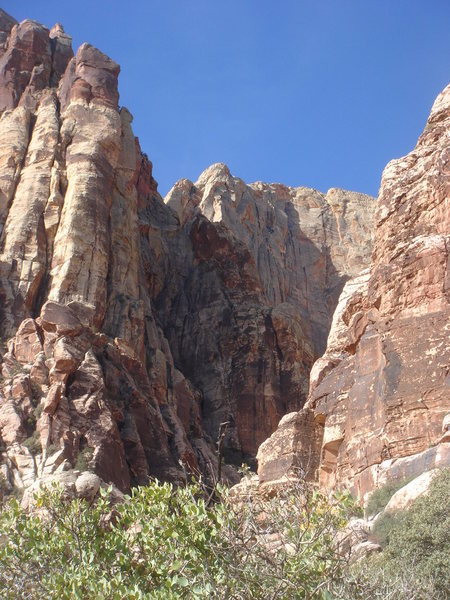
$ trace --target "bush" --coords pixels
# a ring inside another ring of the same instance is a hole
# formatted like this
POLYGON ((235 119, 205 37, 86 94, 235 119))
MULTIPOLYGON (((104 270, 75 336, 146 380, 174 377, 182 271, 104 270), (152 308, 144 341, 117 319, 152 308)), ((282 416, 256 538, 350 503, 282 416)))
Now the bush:
POLYGON ((450 554, 450 513, 449 509, 450 487, 450 469, 446 469, 431 483, 429 493, 417 499, 409 510, 397 514, 391 525, 391 530, 384 553, 384 561, 387 566, 394 569, 412 568, 419 581, 433 581, 436 589, 444 597, 450 589, 450 571, 448 567, 448 562, 450 554))
POLYGON ((380 555, 362 562, 347 573, 347 580, 343 597, 350 599, 377 598, 396 598, 396 600, 447 600, 450 587, 450 572, 448 568, 448 558, 450 554, 450 515, 449 508, 450 486, 450 469, 446 468, 432 481, 428 494, 419 497, 408 510, 383 514, 377 521, 374 532, 384 548, 380 555))
POLYGON ((172 485, 156 483, 134 489, 130 497, 112 509, 105 491, 93 506, 80 499, 67 501, 59 488, 41 492, 36 499, 40 513, 28 514, 13 500, 0 514, 0 534, 6 536, 0 549, 0 589, 5 599, 133 599, 175 599, 179 598, 246 599, 287 598, 294 599, 331 598, 325 590, 341 571, 342 560, 336 552, 334 540, 337 530, 345 523, 352 504, 347 495, 338 495, 330 503, 319 493, 303 485, 273 499, 243 498, 232 504, 227 490, 218 487, 215 495, 218 501, 210 505, 198 483, 174 490, 172 485))
POLYGON ((255 493, 231 498, 227 489, 216 487, 214 503, 198 483, 179 488, 157 482, 136 489, 119 505, 112 507, 106 491, 102 491, 99 500, 91 506, 84 500, 67 500, 59 487, 41 491, 36 497, 37 512, 29 514, 13 499, 0 511, 0 596, 6 600, 69 599, 176 599, 180 598, 243 599, 365 600, 369 598, 384 600, 444 600, 450 587, 448 568, 450 519, 448 509, 450 486, 450 468, 433 481, 428 495, 418 499, 409 510, 394 516, 391 533, 381 554, 362 561, 350 568, 336 551, 336 536, 355 508, 349 495, 339 494, 328 500, 316 490, 301 482, 271 498, 263 497, 255 493))
POLYGON ((403 514, 399 513, 388 512, 386 511, 378 517, 373 529, 373 533, 375 537, 377 542, 384 548, 388 545, 391 537, 394 533, 399 520, 403 518, 403 514))
POLYGON ((42 449, 41 448, 40 437, 39 433, 36 429, 32 434, 32 435, 25 439, 22 443, 30 452, 34 456, 40 453, 42 449))
POLYGON ((12 365, 9 369, 9 374, 11 378, 12 378, 19 374, 26 373, 26 371, 23 364, 13 358, 14 359, 10 359, 13 364, 12 365))
POLYGON ((74 469, 81 471, 89 470, 93 456, 93 449, 87 446, 78 454, 74 465, 74 469))
MULTIPOLYGON (((44 395, 42 389, 41 385, 35 380, 31 379, 30 382, 30 386, 32 394, 31 400, 34 405, 38 408, 41 400, 44 395)), ((42 406, 41 411, 42 411, 43 406, 41 405, 42 406)))
POLYGON ((342 578, 334 584, 331 599, 336 600, 442 600, 448 597, 440 595, 436 590, 433 581, 417 580, 413 572, 402 570, 395 572, 385 569, 381 561, 377 557, 362 561, 352 566, 342 578))
POLYGON ((33 413, 34 421, 35 422, 39 419, 43 411, 43 405, 44 404, 40 403, 33 409, 33 413))
POLYGON ((365 511, 367 516, 374 516, 382 511, 396 492, 410 482, 414 477, 410 477, 395 481, 392 481, 373 491, 369 498, 365 511))

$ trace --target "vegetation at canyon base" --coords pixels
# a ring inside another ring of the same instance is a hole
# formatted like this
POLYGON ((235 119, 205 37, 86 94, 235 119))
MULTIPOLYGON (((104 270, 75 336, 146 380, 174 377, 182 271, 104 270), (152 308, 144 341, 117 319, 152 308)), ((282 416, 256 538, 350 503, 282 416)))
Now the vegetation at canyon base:
POLYGON ((450 468, 445 468, 432 482, 428 493, 418 498, 408 510, 382 513, 375 523, 374 536, 384 549, 380 554, 361 561, 346 571, 346 576, 335 589, 340 588, 342 599, 363 600, 370 598, 385 600, 445 600, 449 598, 450 582, 449 559, 450 555, 450 468))
POLYGON ((335 551, 335 535, 345 524, 354 507, 351 496, 337 493, 330 501, 317 491, 303 484, 274 498, 238 497, 231 503, 228 491, 218 486, 213 502, 208 502, 204 489, 197 483, 176 489, 170 485, 154 482, 138 488, 119 505, 111 507, 106 490, 91 507, 85 500, 64 498, 64 492, 57 487, 42 491, 35 497, 36 511, 27 514, 14 499, 7 504, 0 515, 1 546, 0 551, 0 588, 4 598, 104 599, 173 598, 327 598, 325 590, 328 583, 340 575, 343 560, 335 551))
POLYGON ((106 490, 93 505, 79 499, 67 499, 59 487, 41 491, 35 498, 36 510, 29 514, 12 499, 0 513, 0 588, 3 599, 141 599, 211 598, 234 599, 260 598, 346 600, 362 598, 401 599, 444 598, 450 582, 446 570, 449 548, 448 496, 450 489, 449 470, 433 482, 429 495, 417 500, 411 509, 397 515, 382 553, 351 566, 337 550, 338 534, 356 509, 349 494, 337 494, 329 499, 303 483, 270 499, 249 494, 235 497, 231 503, 229 491, 219 487, 211 503, 198 483, 175 489, 171 485, 154 482, 145 487, 136 488, 121 504, 112 507, 106 490))

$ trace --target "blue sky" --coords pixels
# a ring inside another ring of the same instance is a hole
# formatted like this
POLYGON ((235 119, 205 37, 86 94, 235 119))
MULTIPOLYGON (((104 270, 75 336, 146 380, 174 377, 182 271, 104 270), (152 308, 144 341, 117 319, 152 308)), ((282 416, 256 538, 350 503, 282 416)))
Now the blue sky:
POLYGON ((257 180, 313 187, 323 191, 336 186, 377 195, 382 171, 388 160, 410 152, 424 126, 434 99, 450 80, 450 2, 446 0, 230 0, 89 0, 6 0, 0 6, 19 20, 29 17, 50 26, 59 21, 72 36, 75 50, 85 40, 103 50, 121 65, 120 86, 121 102, 134 114, 134 131, 152 161, 161 193, 165 194, 177 179, 184 177, 194 180, 212 162, 225 161, 233 173, 249 182, 257 180))

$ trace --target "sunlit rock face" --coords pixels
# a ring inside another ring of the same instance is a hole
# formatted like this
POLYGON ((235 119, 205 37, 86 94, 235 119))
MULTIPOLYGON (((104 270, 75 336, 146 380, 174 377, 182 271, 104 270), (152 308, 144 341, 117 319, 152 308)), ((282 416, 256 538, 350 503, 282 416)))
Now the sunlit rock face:
MULTIPOLYGON (((321 452, 317 453, 311 473, 325 489, 345 485, 353 487, 360 497, 387 480, 417 474, 435 467, 450 464, 448 417, 450 410, 450 311, 449 307, 450 293, 450 187, 449 166, 450 85, 436 99, 426 126, 414 150, 407 156, 389 163, 384 172, 375 217, 375 240, 371 269, 346 284, 335 313, 325 355, 318 360, 312 369, 310 395, 301 419, 293 429, 297 440, 303 440, 306 434, 321 437, 321 452)), ((277 440, 285 434, 281 431, 274 434, 274 439, 259 449, 261 481, 282 477, 290 469, 302 463, 301 441, 298 452, 293 450, 285 468, 283 453, 270 450, 279 446, 277 440)))
MULTIPOLYGON (((2 380, 0 386, 1 475, 10 483, 25 488, 41 477, 65 472, 75 465, 85 465, 123 490, 154 476, 180 482, 190 470, 210 476, 216 467, 215 447, 220 423, 229 422, 223 447, 226 461, 231 465, 254 459, 258 447, 275 429, 283 414, 301 408, 307 397, 311 365, 324 351, 333 313, 344 283, 370 261, 374 200, 365 195, 333 189, 325 195, 310 189, 258 183, 247 186, 222 164, 210 166, 195 184, 186 180, 178 181, 164 202, 157 191, 151 165, 132 130, 132 114, 118 103, 118 64, 87 43, 73 55, 70 38, 59 24, 50 30, 32 21, 17 22, 0 10, 0 323, 2 380)), ((233 470, 225 468, 226 476, 233 478, 233 470)))
POLYGON ((159 269, 145 254, 153 210, 168 227, 178 228, 178 220, 158 196, 150 162, 142 153, 131 128, 132 114, 118 106, 118 65, 94 47, 84 43, 74 57, 69 37, 59 25, 50 30, 29 20, 18 24, 1 13, 0 118, 0 327, 3 343, 0 430, 4 448, 2 456, 6 479, 22 487, 51 469, 75 462, 81 453, 102 478, 126 490, 132 483, 145 483, 150 475, 178 481, 184 477, 179 460, 192 469, 204 470, 214 459, 212 444, 205 442, 200 413, 200 395, 174 366, 171 351, 153 315, 151 304, 152 269, 159 269), (52 461, 55 450, 62 450, 56 465, 52 461), (27 450, 33 437, 35 458, 27 450))

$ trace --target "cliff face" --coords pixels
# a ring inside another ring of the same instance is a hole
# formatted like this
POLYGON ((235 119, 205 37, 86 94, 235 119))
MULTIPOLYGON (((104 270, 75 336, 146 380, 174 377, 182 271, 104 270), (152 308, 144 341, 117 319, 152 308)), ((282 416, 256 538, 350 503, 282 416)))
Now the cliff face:
POLYGON ((326 195, 307 189, 261 184, 246 185, 223 165, 210 166, 195 184, 182 179, 162 201, 149 162, 131 128, 132 114, 118 106, 118 65, 94 47, 84 43, 74 57, 70 38, 58 24, 51 31, 30 20, 19 24, 0 11, 0 334, 2 341, 0 398, 1 474, 8 483, 26 487, 39 477, 70 470, 80 457, 104 479, 124 489, 153 477, 181 480, 186 469, 208 473, 215 463, 215 443, 221 422, 230 422, 224 445, 226 458, 231 464, 254 457, 258 446, 275 428, 285 412, 299 409, 306 399, 311 365, 323 351, 337 299, 346 280, 368 264, 371 245, 373 199, 360 194, 331 189, 326 195))
POLYGON ((178 246, 168 251, 175 259, 166 270, 166 281, 156 303, 176 364, 203 393, 203 412, 207 430, 215 438, 219 423, 232 417, 225 449, 239 460, 251 458, 285 413, 302 406, 307 398, 309 374, 313 362, 324 350, 333 311, 345 280, 356 273, 359 265, 369 263, 374 199, 364 195, 332 189, 325 195, 310 189, 257 183, 250 185, 231 175, 226 165, 218 164, 207 169, 195 184, 185 179, 177 183, 165 199, 166 204, 176 211, 188 242, 181 253, 178 246))
POLYGON ((310 475, 318 478, 323 487, 349 486, 362 496, 384 481, 418 474, 431 468, 450 464, 450 451, 447 413, 450 409, 450 304, 450 183, 448 134, 450 122, 450 85, 436 99, 425 129, 413 151, 404 158, 390 162, 384 171, 375 218, 375 239, 371 268, 346 284, 335 313, 325 355, 317 361, 312 370, 310 395, 303 411, 285 417, 276 433, 259 450, 259 475, 262 482, 275 481, 295 467, 309 467, 310 475))
POLYGON ((73 58, 69 39, 59 25, 50 30, 28 20, 13 27, 6 40, 0 68, 3 96, 1 128, 1 243, 0 248, 1 334, 8 347, 2 363, 3 380, 1 400, 0 427, 9 479, 22 485, 45 467, 47 455, 58 450, 58 463, 68 466, 81 451, 92 457, 93 466, 103 478, 124 489, 134 482, 145 482, 149 474, 175 479, 181 474, 177 459, 197 463, 187 433, 201 437, 198 396, 174 366, 171 354, 154 319, 140 251, 140 240, 147 218, 138 216, 140 206, 160 202, 149 164, 131 130, 131 113, 118 107, 118 65, 89 44, 83 44, 73 58), (43 452, 35 460, 23 444, 31 437, 36 427, 43 452), (183 408, 184 427, 177 412, 183 408), (165 420, 160 403, 164 403, 165 420))

